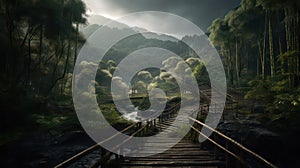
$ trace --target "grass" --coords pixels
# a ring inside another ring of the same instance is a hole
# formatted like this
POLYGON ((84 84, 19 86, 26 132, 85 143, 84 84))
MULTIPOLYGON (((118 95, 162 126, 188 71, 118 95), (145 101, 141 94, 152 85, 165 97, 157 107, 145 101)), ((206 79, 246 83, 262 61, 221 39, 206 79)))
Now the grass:
POLYGON ((121 116, 121 115, 117 110, 114 104, 112 103, 107 103, 105 104, 101 104, 100 107, 102 113, 106 119, 110 124, 110 125, 121 124, 129 124, 133 122, 127 120, 121 116))
MULTIPOLYGON (((79 130, 83 130, 78 120, 76 113, 72 108, 67 110, 60 111, 33 111, 27 114, 26 118, 22 118, 22 121, 17 121, 9 123, 5 128, 5 130, 1 131, 0 138, 0 145, 1 145, 29 136, 46 134, 57 135, 61 134, 65 132, 79 130)), ((101 104, 100 108, 102 112, 106 119, 111 125, 122 124, 126 125, 132 123, 122 117, 120 113, 116 109, 114 103, 107 103, 105 104, 101 104)), ((65 104, 60 103, 60 104, 54 106, 60 106, 65 104)))
POLYGON ((81 127, 76 115, 75 112, 67 112, 65 113, 61 113, 41 114, 33 114, 32 117, 32 121, 34 121, 36 126, 38 126, 38 129, 43 132, 46 131, 47 131, 52 134, 61 134, 61 133, 75 129, 81 129, 81 127))
POLYGON ((18 125, 14 125, 13 127, 8 128, 0 134, 0 145, 6 144, 6 143, 30 136, 42 134, 46 134, 57 135, 68 131, 81 129, 81 127, 78 120, 77 119, 75 112, 66 112, 62 113, 36 113, 32 114, 22 121, 22 123, 18 123, 18 125))

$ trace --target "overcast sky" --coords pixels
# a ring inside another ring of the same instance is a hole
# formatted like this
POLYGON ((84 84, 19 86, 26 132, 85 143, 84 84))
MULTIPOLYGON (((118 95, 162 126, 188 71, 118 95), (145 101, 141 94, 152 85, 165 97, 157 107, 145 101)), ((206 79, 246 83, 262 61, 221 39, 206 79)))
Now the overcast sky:
POLYGON ((191 21, 198 26, 205 32, 213 20, 219 17, 223 17, 229 10, 233 9, 239 5, 240 0, 84 0, 87 6, 88 10, 88 14, 96 14, 104 16, 110 19, 115 19, 124 15, 135 12, 148 11, 159 11, 172 13, 178 15, 187 19, 191 21))
POLYGON ((111 19, 119 17, 129 13, 135 12, 146 11, 160 11, 173 13, 186 18, 198 25, 203 30, 207 28, 215 18, 222 17, 230 10, 238 6, 241 0, 85 0, 88 8, 91 12, 103 15, 111 19))

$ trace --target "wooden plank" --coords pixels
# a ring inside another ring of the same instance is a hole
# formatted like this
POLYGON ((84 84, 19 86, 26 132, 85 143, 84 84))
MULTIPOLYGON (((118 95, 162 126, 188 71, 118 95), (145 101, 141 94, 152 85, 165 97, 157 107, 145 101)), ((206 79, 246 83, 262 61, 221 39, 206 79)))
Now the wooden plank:
MULTIPOLYGON (((138 166, 133 165, 129 166, 121 166, 124 168, 151 168, 155 167, 164 168, 168 168, 171 166, 153 166, 155 165, 149 166, 138 166)), ((172 166, 172 168, 199 168, 199 166, 172 166)), ((217 168, 220 166, 201 166, 201 168, 217 168)))
MULTIPOLYGON (((166 153, 160 153, 160 155, 184 155, 188 156, 193 155, 207 155, 209 154, 214 155, 209 152, 199 151, 188 151, 179 153, 178 151, 169 151, 166 153)), ((141 151, 138 153, 143 154, 151 154, 157 151, 154 150, 152 151, 141 151)))
POLYGON ((169 149, 165 148, 157 149, 151 149, 151 147, 144 147, 142 148, 140 149, 143 150, 148 150, 155 151, 159 151, 163 149, 167 149, 165 152, 167 153, 169 151, 175 151, 179 152, 188 151, 188 152, 195 151, 202 151, 198 149, 200 148, 184 148, 186 147, 178 148, 173 148, 169 149))
POLYGON ((156 159, 167 160, 213 160, 213 157, 211 156, 205 156, 205 155, 200 157, 198 156, 167 156, 148 157, 146 159, 134 158, 130 158, 130 161, 137 160, 152 160, 156 159))
POLYGON ((221 165, 222 163, 222 162, 217 160, 203 161, 179 161, 173 160, 175 161, 159 161, 155 162, 141 161, 133 161, 129 163, 122 163, 122 165, 127 166, 155 166, 153 165, 158 166, 214 166, 221 165))
MULTIPOLYGON (((187 139, 182 140, 176 144, 172 143, 175 139, 171 137, 159 137, 150 142, 146 142, 139 148, 140 154, 150 154, 155 153, 162 150, 167 150, 161 153, 147 157, 125 157, 121 164, 123 168, 124 167, 134 167, 138 168, 149 167, 182 167, 180 168, 189 167, 189 168, 196 167, 205 167, 214 168, 218 166, 223 163, 216 159, 213 152, 207 150, 203 150, 200 148, 200 144, 194 143, 187 139), (171 148, 165 147, 171 145, 175 145, 171 148)), ((176 131, 179 127, 173 126, 175 119, 173 115, 173 118, 170 118, 162 122, 156 124, 156 127, 160 129, 160 132, 164 130, 164 129, 168 129, 168 133, 161 133, 167 136, 169 132, 176 131)), ((180 119, 176 125, 186 125, 187 119, 180 119)))
POLYGON ((192 158, 194 157, 184 158, 179 157, 175 158, 167 158, 163 157, 165 158, 132 158, 131 157, 130 162, 135 161, 147 161, 151 162, 164 161, 172 160, 181 161, 201 161, 216 160, 212 157, 196 157, 192 158))
MULTIPOLYGON (((197 148, 199 150, 200 145, 199 147, 199 145, 189 144, 181 144, 177 145, 177 144, 171 148, 197 148)), ((144 144, 143 147, 145 148, 149 147, 149 148, 153 147, 153 144, 147 143, 148 144, 144 144)), ((166 144, 163 144, 164 145, 161 145, 162 147, 163 149, 166 144)))

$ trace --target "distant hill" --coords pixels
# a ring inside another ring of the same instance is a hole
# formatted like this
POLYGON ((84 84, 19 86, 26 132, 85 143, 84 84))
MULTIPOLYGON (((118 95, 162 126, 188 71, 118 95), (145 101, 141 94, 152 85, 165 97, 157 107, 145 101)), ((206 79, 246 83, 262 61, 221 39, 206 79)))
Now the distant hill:
MULTIPOLYGON (((184 58, 187 58, 195 55, 187 45, 183 41, 191 43, 198 41, 196 44, 202 45, 207 37, 205 36, 187 36, 183 37, 182 41, 172 36, 163 34, 159 34, 152 32, 150 32, 145 29, 137 27, 130 27, 125 24, 116 22, 115 24, 110 27, 106 26, 102 27, 105 23, 107 23, 111 20, 99 15, 92 15, 88 18, 89 24, 80 30, 82 34, 83 34, 85 38, 89 38, 93 33, 101 27, 104 33, 100 34, 94 34, 93 38, 90 39, 93 44, 105 44, 107 39, 112 38, 112 36, 110 35, 121 36, 129 34, 135 34, 120 41, 116 44, 108 51, 103 59, 106 60, 113 60, 117 63, 129 54, 134 51, 142 48, 151 47, 158 47, 167 49, 184 58)), ((91 51, 90 53, 90 57, 97 57, 97 53, 101 52, 105 52, 101 46, 89 46, 91 51)))
POLYGON ((110 19, 109 19, 103 16, 99 15, 89 15, 87 18, 89 26, 90 25, 96 24, 101 25, 103 25, 109 22, 110 21, 112 20, 110 19))
POLYGON ((100 29, 98 28, 102 27, 97 24, 93 24, 89 25, 79 31, 84 35, 85 38, 87 38, 98 29, 100 29))

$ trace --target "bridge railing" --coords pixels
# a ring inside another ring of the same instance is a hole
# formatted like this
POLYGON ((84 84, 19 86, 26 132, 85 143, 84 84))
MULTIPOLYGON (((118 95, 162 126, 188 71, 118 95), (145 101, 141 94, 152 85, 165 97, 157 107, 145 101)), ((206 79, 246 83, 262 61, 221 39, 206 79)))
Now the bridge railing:
MULTIPOLYGON (((198 120, 191 117, 188 119, 195 123, 195 125, 190 125, 193 131, 207 139, 209 141, 217 147, 225 152, 226 156, 226 167, 232 167, 231 163, 230 162, 229 155, 230 155, 236 159, 239 166, 240 167, 248 167, 247 164, 246 159, 246 155, 249 155, 257 161, 264 165, 265 167, 276 168, 276 166, 258 154, 247 148, 241 144, 231 138, 216 130, 198 120), (209 130, 213 132, 214 134, 213 138, 211 138, 206 135, 200 131, 198 126, 204 127, 209 130), (226 145, 225 146, 219 143, 218 142, 218 137, 224 140, 225 140, 226 145), (229 147, 230 145, 234 146, 237 150, 233 150, 229 147)), ((217 153, 217 148, 215 148, 215 153, 217 153)))
MULTIPOLYGON (((172 115, 177 112, 180 107, 180 103, 178 103, 167 109, 157 117, 155 114, 152 116, 148 117, 148 120, 143 122, 138 122, 130 125, 124 129, 112 136, 88 148, 82 151, 62 162, 55 166, 55 168, 61 168, 69 166, 73 164, 85 156, 94 151, 97 150, 101 149, 101 159, 96 162, 91 166, 89 167, 94 168, 98 168, 101 164, 101 167, 105 167, 107 162, 114 153, 111 152, 101 147, 101 145, 114 139, 118 137, 118 135, 128 132, 132 132, 129 137, 116 146, 114 150, 118 149, 122 149, 122 145, 124 145, 124 144, 135 136, 144 136, 148 131, 151 127, 155 127, 156 125, 156 120, 159 118, 166 118, 165 115, 172 115)), ((119 154, 115 154, 115 158, 119 158, 119 154)), ((158 121, 160 122, 164 121, 163 119, 158 121)))
MULTIPOLYGON (((98 168, 101 164, 101 167, 106 167, 107 162, 114 153, 111 152, 101 147, 101 145, 108 142, 113 139, 118 137, 118 135, 128 132, 132 132, 129 137, 122 141, 121 143, 114 147, 114 150, 121 149, 122 145, 124 145, 124 144, 135 136, 143 136, 143 134, 147 131, 143 131, 150 127, 151 122, 147 122, 144 125, 140 122, 138 122, 130 125, 121 131, 110 137, 86 149, 82 151, 62 162, 55 166, 55 168, 62 168, 67 167, 73 164, 85 156, 94 151, 97 150, 101 149, 101 156, 100 160, 99 160, 89 167, 94 168, 98 168)), ((117 158, 120 156, 117 154, 115 154, 115 157, 117 158)))

